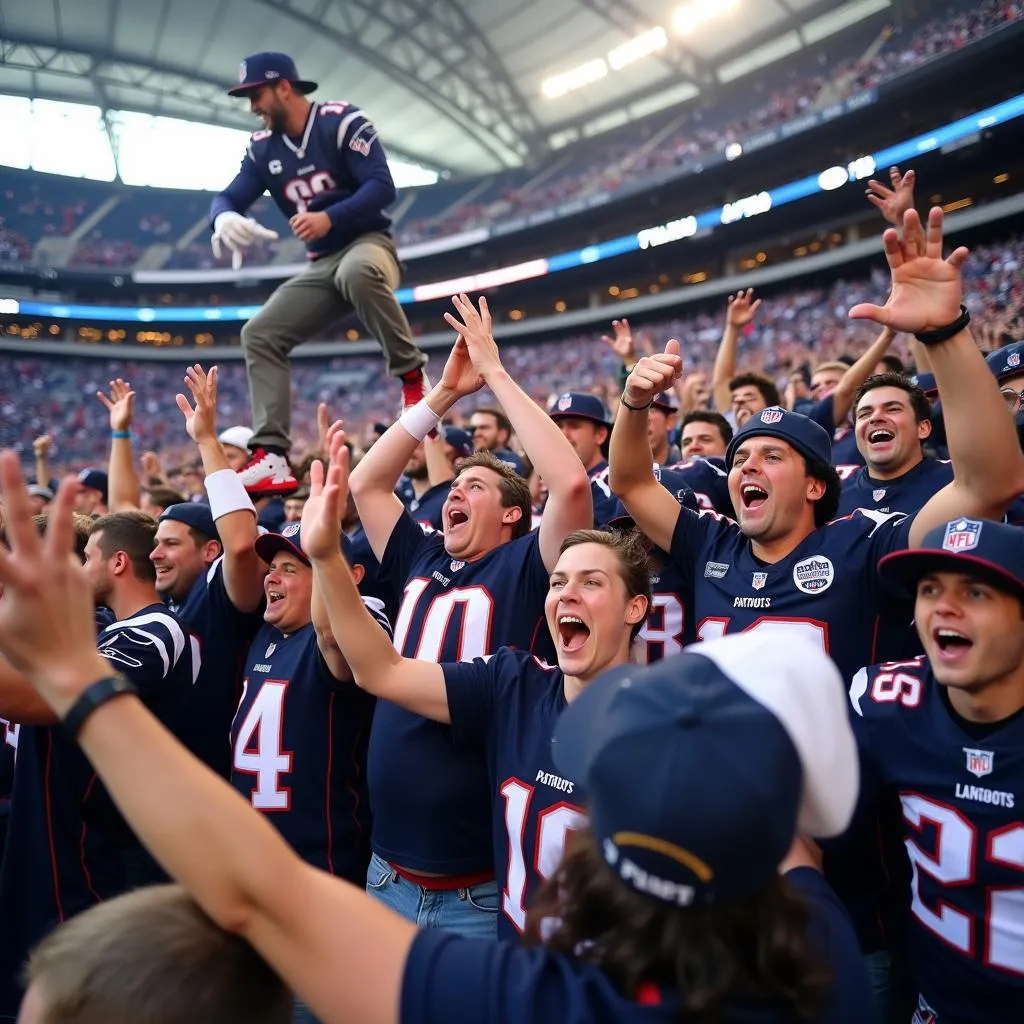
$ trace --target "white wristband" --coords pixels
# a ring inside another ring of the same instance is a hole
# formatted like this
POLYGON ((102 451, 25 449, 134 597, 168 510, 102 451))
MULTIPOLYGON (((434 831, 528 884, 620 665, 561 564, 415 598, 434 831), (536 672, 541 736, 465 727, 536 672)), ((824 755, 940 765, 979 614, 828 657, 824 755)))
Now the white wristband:
POLYGON ((404 429, 418 442, 422 441, 438 424, 441 417, 431 409, 426 400, 422 399, 414 406, 408 409, 401 415, 399 422, 404 429))
POLYGON ((216 520, 233 512, 245 510, 256 513, 255 507, 236 472, 230 469, 223 469, 206 476, 205 485, 210 504, 212 516, 216 520))

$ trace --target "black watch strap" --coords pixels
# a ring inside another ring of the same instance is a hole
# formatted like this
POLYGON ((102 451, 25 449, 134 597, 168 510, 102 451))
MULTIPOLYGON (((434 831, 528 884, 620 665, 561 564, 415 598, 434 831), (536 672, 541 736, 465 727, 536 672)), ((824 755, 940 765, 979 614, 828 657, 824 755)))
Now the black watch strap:
POLYGON ((70 739, 75 740, 87 718, 99 707, 108 701, 121 695, 137 693, 136 687, 126 678, 117 674, 101 678, 83 691, 61 720, 61 725, 65 733, 70 739))
POLYGON ((653 399, 644 405, 639 406, 635 406, 628 403, 623 396, 620 395, 620 404, 630 411, 643 411, 649 409, 653 403, 653 399))
POLYGON ((916 340, 926 346, 940 343, 948 340, 965 329, 970 322, 971 317, 965 305, 961 304, 961 312, 959 317, 950 324, 932 331, 915 334, 916 340))

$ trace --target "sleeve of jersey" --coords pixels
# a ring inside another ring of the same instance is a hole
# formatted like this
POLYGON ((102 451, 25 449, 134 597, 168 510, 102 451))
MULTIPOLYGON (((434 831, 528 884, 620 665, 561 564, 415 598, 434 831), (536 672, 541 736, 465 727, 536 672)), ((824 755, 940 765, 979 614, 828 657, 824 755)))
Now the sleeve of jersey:
POLYGON ((519 674, 520 660, 512 650, 503 647, 492 655, 469 662, 454 662, 442 664, 446 689, 453 742, 457 744, 483 744, 491 731, 500 701, 501 691, 515 684, 519 674))
POLYGON ((824 428, 831 438, 836 428, 834 416, 834 400, 832 395, 829 395, 819 401, 815 402, 804 411, 804 415, 824 428))
POLYGON ((905 550, 909 545, 909 534, 915 517, 899 513, 880 513, 861 508, 854 513, 854 518, 862 517, 870 521, 868 540, 870 551, 868 570, 870 581, 876 589, 876 594, 881 598, 900 601, 907 599, 907 595, 886 580, 877 570, 878 563, 884 556, 896 551, 905 550))
POLYGON ((818 1019, 835 1024, 860 1024, 877 1019, 870 986, 854 927, 844 907, 821 873, 811 868, 798 868, 785 873, 786 880, 801 893, 810 910, 811 920, 810 927, 812 938, 832 969, 833 982, 827 1007, 818 1019))
POLYGON ((432 545, 437 546, 439 535, 433 532, 427 532, 416 521, 408 511, 403 511, 396 522, 389 538, 380 567, 381 575, 394 582, 401 588, 407 582, 413 566, 419 555, 432 545))
POLYGON ((340 117, 337 132, 337 145, 339 158, 356 187, 351 195, 325 209, 333 225, 357 229, 363 224, 372 225, 380 216, 381 212, 395 200, 397 193, 384 150, 373 125, 359 110, 351 109, 340 117))
POLYGON ((687 508, 681 506, 673 534, 669 556, 672 563, 685 578, 694 579, 696 575, 696 569, 701 552, 713 531, 725 528, 728 521, 717 513, 705 510, 698 514, 687 508))
POLYGON ((239 171, 229 185, 212 200, 209 217, 211 231, 218 215, 225 212, 243 213, 264 193, 266 186, 255 164, 252 143, 250 143, 246 153, 242 160, 239 171))
POLYGON ((107 628, 99 639, 98 650, 111 664, 112 668, 124 675, 135 685, 144 700, 155 694, 183 658, 190 659, 194 657, 193 645, 178 622, 170 615, 160 612, 116 622, 107 628))
POLYGON ((601 1009, 609 1014, 599 1019, 620 1019, 609 1012, 613 1004, 619 1001, 601 977, 591 970, 585 979, 569 960, 541 949, 527 949, 516 944, 470 939, 439 930, 421 930, 414 940, 406 961, 402 985, 400 1016, 402 1024, 477 1024, 481 1021, 557 1021, 561 1024, 576 1024, 597 1019, 601 1009))

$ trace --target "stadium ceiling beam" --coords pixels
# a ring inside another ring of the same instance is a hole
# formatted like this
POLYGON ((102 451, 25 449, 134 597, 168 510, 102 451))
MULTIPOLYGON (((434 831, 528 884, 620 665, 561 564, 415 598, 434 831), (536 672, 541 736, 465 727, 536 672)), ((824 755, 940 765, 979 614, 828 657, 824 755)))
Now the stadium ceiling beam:
MULTIPOLYGON (((85 102, 80 90, 41 84, 39 75, 46 76, 50 80, 89 81, 98 106, 149 114, 191 119, 247 131, 254 130, 253 119, 239 99, 226 96, 226 90, 235 82, 199 73, 188 68, 157 61, 136 61, 114 52, 91 47, 71 48, 56 44, 51 40, 13 34, 0 28, 0 69, 6 68, 31 73, 32 88, 5 90, 11 95, 70 102, 85 102), (110 90, 126 89, 153 97, 152 105, 118 102, 110 90), (190 116, 179 107, 164 107, 166 99, 209 112, 203 117, 190 116)), ((418 154, 385 140, 389 153, 397 158, 415 162, 436 171, 445 169, 435 158, 418 154)))
POLYGON ((780 0, 780 6, 788 12, 784 18, 716 55, 716 63, 720 65, 726 63, 791 32, 798 32, 802 47, 806 45, 802 29, 807 23, 822 15, 835 10, 836 5, 835 0, 818 0, 799 10, 795 10, 783 0, 780 0))
POLYGON ((456 124, 505 167, 541 157, 546 153, 545 133, 496 50, 456 0, 439 3, 428 0, 322 0, 311 13, 303 9, 296 0, 254 0, 351 52, 411 91, 456 124))
MULTIPOLYGON (((654 27, 655 21, 631 0, 577 0, 583 7, 591 11, 613 26, 623 31, 628 39, 634 37, 638 32, 654 27)), ((655 57, 671 71, 687 79, 703 89, 713 87, 717 82, 713 66, 691 49, 669 36, 669 46, 655 57)))

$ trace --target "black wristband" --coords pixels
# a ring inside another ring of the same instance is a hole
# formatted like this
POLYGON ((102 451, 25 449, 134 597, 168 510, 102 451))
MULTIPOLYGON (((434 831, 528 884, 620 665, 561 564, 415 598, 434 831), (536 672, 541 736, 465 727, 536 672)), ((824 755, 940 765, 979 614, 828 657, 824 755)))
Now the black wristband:
POLYGON ((624 397, 620 395, 620 404, 630 411, 644 411, 650 408, 653 403, 653 399, 644 405, 640 406, 634 406, 629 404, 624 397))
POLYGON ((136 687, 123 676, 115 674, 101 679, 91 684, 82 692, 61 720, 61 725, 65 733, 70 739, 75 740, 87 718, 101 705, 118 696, 137 693, 136 687))
POLYGON ((915 334, 916 340, 926 346, 943 342, 948 340, 965 329, 970 322, 971 317, 965 305, 961 304, 961 312, 959 317, 950 324, 932 331, 915 334))

